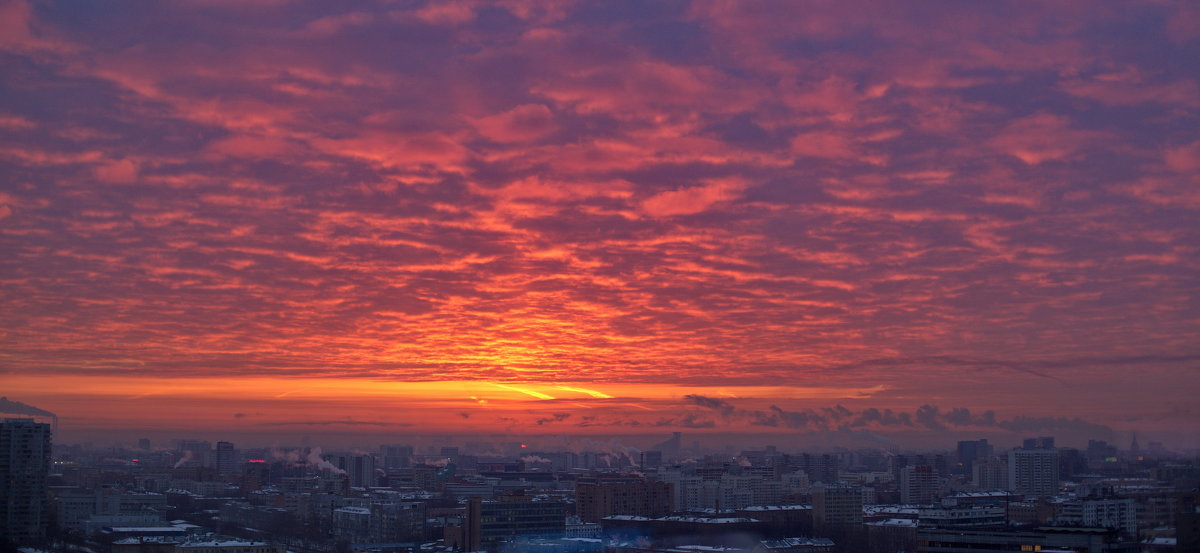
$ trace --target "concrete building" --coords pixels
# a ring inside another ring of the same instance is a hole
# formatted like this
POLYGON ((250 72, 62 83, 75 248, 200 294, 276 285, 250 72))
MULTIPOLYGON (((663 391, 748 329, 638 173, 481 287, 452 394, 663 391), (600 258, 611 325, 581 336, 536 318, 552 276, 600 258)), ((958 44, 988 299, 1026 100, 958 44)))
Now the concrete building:
POLYGON ((237 472, 237 453, 232 443, 221 441, 216 443, 215 457, 216 455, 216 468, 220 474, 232 474, 237 472))
POLYGON ((1032 530, 1015 530, 995 529, 983 530, 919 528, 917 532, 917 553, 959 553, 968 551, 972 553, 1007 553, 1023 551, 1065 551, 1073 553, 1137 553, 1138 542, 1121 539, 1115 531, 1091 528, 1043 528, 1032 530))
POLYGON ((782 538, 800 535, 811 535, 813 530, 813 518, 811 505, 797 505, 766 505, 752 506, 736 510, 735 514, 739 516, 760 521, 764 524, 765 535, 772 538, 782 538))
POLYGON ((919 525, 923 527, 948 528, 982 528, 1004 526, 1007 514, 1004 505, 963 505, 961 506, 942 506, 919 509, 918 514, 919 525))
POLYGON ((1057 494, 1059 490, 1059 458, 1057 450, 1051 449, 1027 449, 1022 448, 1011 450, 1008 455, 1008 490, 1034 497, 1048 497, 1057 494))
POLYGON ((663 463, 663 452, 652 450, 643 452, 640 455, 640 464, 643 469, 660 467, 663 463))
POLYGON ((654 545, 656 551, 683 546, 698 546, 710 551, 714 548, 730 548, 749 549, 766 537, 766 525, 758 519, 736 516, 699 516, 677 515, 653 518, 628 515, 614 515, 601 520, 604 535, 619 542, 637 542, 648 541, 654 545))
POLYGON ((49 515, 47 500, 47 479, 51 457, 51 427, 47 424, 36 423, 33 419, 9 418, 0 425, 0 537, 16 544, 34 544, 46 538, 49 515))
POLYGON ((908 504, 926 504, 934 502, 938 488, 938 475, 932 466, 926 465, 912 465, 904 467, 900 470, 900 488, 901 502, 908 504))
POLYGON ((211 467, 212 446, 209 441, 186 439, 178 441, 178 446, 176 451, 178 460, 175 465, 175 468, 186 467, 211 467))
POLYGON ((286 547, 281 544, 271 544, 266 542, 230 539, 212 539, 214 540, 190 541, 178 544, 175 549, 175 553, 286 553, 286 547))
POLYGON ((167 498, 165 494, 147 492, 143 493, 126 492, 110 488, 98 488, 93 490, 71 489, 58 489, 52 495, 52 503, 55 509, 57 527, 64 529, 89 532, 104 526, 157 526, 164 522, 162 515, 167 509, 167 498))
POLYGON ((1200 492, 1194 491, 1184 492, 1177 495, 1175 504, 1177 551, 1200 551, 1200 492))
POLYGON ((580 476, 575 482, 577 514, 583 522, 598 522, 605 517, 612 515, 632 515, 648 517, 664 516, 674 509, 672 487, 666 482, 648 480, 641 477, 598 474, 590 476, 580 476))
POLYGON ((864 528, 867 545, 865 550, 869 553, 894 553, 900 551, 914 551, 916 544, 916 535, 918 524, 917 520, 900 518, 893 518, 877 521, 864 523, 864 528))
POLYGON ((1007 458, 996 458, 977 459, 973 462, 972 471, 972 485, 979 490, 1007 490, 1009 480, 1007 458))
POLYGON ((1039 437, 1037 438, 1028 438, 1023 440, 1023 449, 1055 449, 1055 437, 1039 437))
POLYGON ((380 445, 380 453, 382 468, 386 469, 401 468, 406 468, 410 466, 414 451, 412 446, 406 445, 385 445, 380 445))
POLYGON ((349 486, 354 487, 370 487, 376 485, 376 478, 374 458, 369 455, 355 455, 347 454, 333 456, 333 464, 345 472, 347 476, 349 486))
POLYGON ((535 537, 560 538, 565 534, 565 505, 562 501, 538 500, 532 496, 510 495, 491 500, 472 498, 467 502, 463 533, 463 547, 468 551, 496 551, 506 542, 535 537))
POLYGON ((812 488, 812 496, 813 514, 815 531, 820 535, 833 536, 859 531, 863 521, 862 504, 862 496, 860 488, 840 483, 818 484, 812 488))
POLYGON ((753 549, 751 553, 832 553, 835 549, 835 542, 826 538, 794 537, 777 539, 763 540, 753 549))
POLYGON ((964 441, 959 441, 957 445, 957 462, 959 470, 962 474, 969 476, 973 474, 974 461, 990 458, 993 453, 993 448, 985 438, 980 440, 964 441))
POLYGON ((1136 506, 1135 500, 1131 498, 1105 497, 1090 497, 1066 501, 1061 506, 1061 512, 1056 518, 1056 523, 1077 526, 1099 528, 1108 528, 1118 530, 1124 537, 1136 537, 1138 528, 1136 506))

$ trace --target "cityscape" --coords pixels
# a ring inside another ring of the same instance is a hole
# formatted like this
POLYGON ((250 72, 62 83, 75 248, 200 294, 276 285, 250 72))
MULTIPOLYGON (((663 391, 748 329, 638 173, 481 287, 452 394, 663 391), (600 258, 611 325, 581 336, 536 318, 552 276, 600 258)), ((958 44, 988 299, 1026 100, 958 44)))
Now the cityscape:
POLYGON ((646 449, 613 442, 581 441, 579 450, 539 450, 521 442, 437 439, 421 447, 398 442, 328 453, 318 446, 240 448, 231 442, 178 439, 163 445, 148 439, 113 446, 52 444, 52 424, 11 417, 0 426, 0 467, 5 483, 4 533, 10 544, 35 544, 57 551, 130 553, 461 552, 772 553, 1021 551, 1153 553, 1196 550, 1200 545, 1200 465, 1195 452, 1172 452, 1159 443, 1118 445, 1090 439, 1085 448, 1063 447, 1052 437, 1033 437, 1010 449, 982 440, 958 441, 954 449, 915 453, 875 449, 799 452, 768 445, 759 449, 710 451, 678 431, 646 449))
POLYGON ((165 0, 150 1, 0 0, 0 553, 1200 553, 1200 3, 1193 0, 165 0))

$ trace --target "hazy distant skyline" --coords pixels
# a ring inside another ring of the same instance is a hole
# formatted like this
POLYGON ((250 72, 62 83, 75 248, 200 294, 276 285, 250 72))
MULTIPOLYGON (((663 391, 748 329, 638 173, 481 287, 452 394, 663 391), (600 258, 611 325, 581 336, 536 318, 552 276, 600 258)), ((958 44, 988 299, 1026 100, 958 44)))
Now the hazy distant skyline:
POLYGON ((1200 7, 1196 3, 1138 2, 342 2, 184 0, 143 4, 4 1, 0 6, 0 254, 0 393, 57 414, 76 437, 106 429, 221 432, 636 434, 670 433, 840 433, 862 442, 980 436, 1110 437, 1123 447, 1130 432, 1185 448, 1198 446, 1200 368, 1200 7))

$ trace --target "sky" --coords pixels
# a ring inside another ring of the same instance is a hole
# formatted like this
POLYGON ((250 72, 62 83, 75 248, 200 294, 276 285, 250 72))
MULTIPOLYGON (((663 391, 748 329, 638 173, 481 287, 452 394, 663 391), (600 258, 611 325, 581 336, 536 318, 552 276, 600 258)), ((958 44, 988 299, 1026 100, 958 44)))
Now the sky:
POLYGON ((1200 447, 1200 9, 1192 2, 517 1, 383 1, 193 0, 101 3, 4 0, 0 8, 0 394, 58 415, 61 436, 75 440, 111 431, 382 434, 739 434, 889 447, 982 435, 1013 442, 1029 437, 1161 440, 1174 447, 1200 447))

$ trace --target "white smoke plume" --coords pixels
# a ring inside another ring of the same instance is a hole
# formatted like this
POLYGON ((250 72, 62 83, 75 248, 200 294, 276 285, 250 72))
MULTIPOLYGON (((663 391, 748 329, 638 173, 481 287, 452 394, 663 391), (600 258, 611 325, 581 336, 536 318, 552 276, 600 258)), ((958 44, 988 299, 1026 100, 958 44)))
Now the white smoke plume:
POLYGON ((301 456, 299 450, 281 450, 277 448, 272 448, 271 455, 273 459, 280 460, 287 462, 289 465, 294 466, 302 464, 301 456))
POLYGON ((184 456, 175 463, 172 468, 179 468, 187 462, 193 459, 193 452, 190 450, 184 450, 184 456))
POLYGON ((311 450, 306 458, 308 464, 317 468, 328 470, 336 474, 347 474, 346 472, 321 457, 322 451, 321 447, 316 447, 311 450))

